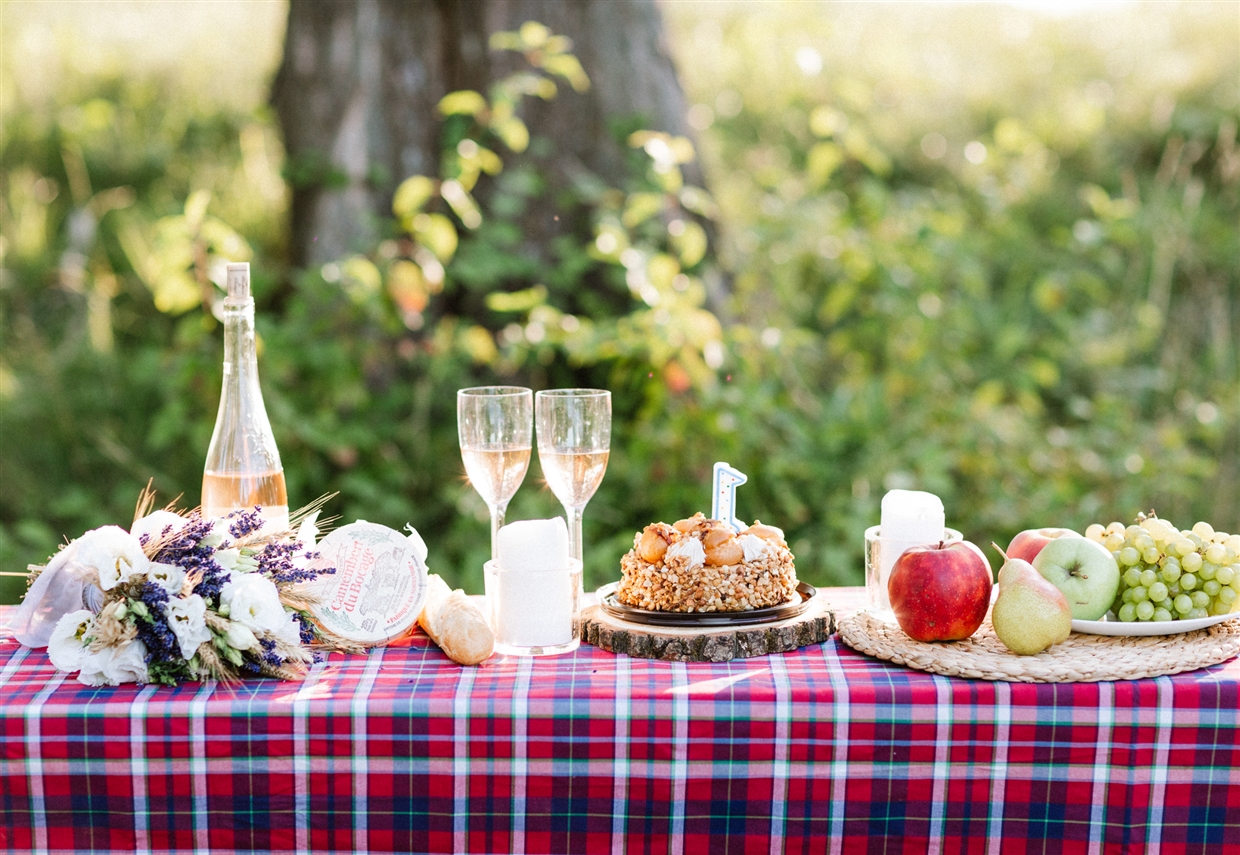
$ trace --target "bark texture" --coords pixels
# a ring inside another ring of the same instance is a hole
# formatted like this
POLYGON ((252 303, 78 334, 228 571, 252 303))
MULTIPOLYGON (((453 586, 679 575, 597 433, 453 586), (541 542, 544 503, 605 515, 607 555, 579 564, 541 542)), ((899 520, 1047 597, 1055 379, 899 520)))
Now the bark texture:
MULTIPOLYGON (((686 118, 687 106, 665 38, 661 16, 654 0, 492 0, 487 7, 489 31, 514 30, 526 21, 535 20, 572 39, 574 52, 592 81, 590 90, 581 94, 562 84, 560 94, 553 101, 532 101, 524 112, 532 132, 556 141, 556 157, 569 158, 612 182, 623 176, 623 145, 614 142, 608 123, 639 118, 641 127, 690 136, 686 118)), ((494 55, 497 77, 520 66, 521 59, 512 54, 494 55)), ((700 184, 700 175, 687 177, 700 184)))
POLYGON ((692 632, 630 623, 608 614, 597 605, 587 608, 582 614, 582 640, 604 650, 637 658, 659 659, 669 661, 706 661, 719 662, 785 652, 828 640, 836 627, 834 613, 819 596, 818 601, 798 617, 773 624, 725 630, 714 629, 692 632))
MULTIPOLYGON (((379 220, 389 215, 392 190, 409 174, 437 175, 440 125, 436 105, 450 90, 471 89, 486 92, 490 82, 520 66, 521 57, 488 51, 488 34, 536 20, 573 39, 573 49, 591 80, 590 91, 578 94, 561 82, 559 95, 550 102, 528 102, 523 114, 533 136, 553 140, 553 156, 540 163, 555 186, 574 170, 584 169, 613 181, 623 173, 624 146, 613 140, 608 125, 641 117, 643 127, 687 135, 684 97, 664 40, 661 19, 655 0, 291 0, 284 57, 273 86, 272 100, 284 135, 292 193, 290 249, 293 262, 299 266, 320 263, 369 246, 379 233, 379 220)), ((699 184, 701 175, 688 174, 689 180, 699 184)))

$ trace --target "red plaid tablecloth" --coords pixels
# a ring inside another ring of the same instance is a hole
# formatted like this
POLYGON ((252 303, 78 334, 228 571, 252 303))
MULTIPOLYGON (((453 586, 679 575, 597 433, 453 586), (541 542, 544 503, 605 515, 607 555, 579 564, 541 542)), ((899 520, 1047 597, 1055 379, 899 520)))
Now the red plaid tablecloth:
MULTIPOLYGON (((302 684, 255 680, 234 688, 205 684, 94 689, 54 671, 44 651, 27 650, 0 632, 0 848, 8 852, 260 852, 779 853, 1240 852, 1240 662, 1153 680, 1094 684, 1004 684, 934 676, 875 661, 832 641, 787 654, 711 665, 626 659, 585 645, 573 655, 535 660, 496 656, 481 668, 458 668, 420 635, 407 647, 327 660, 302 684)), ((843 605, 859 602, 857 590, 825 592, 843 605)))

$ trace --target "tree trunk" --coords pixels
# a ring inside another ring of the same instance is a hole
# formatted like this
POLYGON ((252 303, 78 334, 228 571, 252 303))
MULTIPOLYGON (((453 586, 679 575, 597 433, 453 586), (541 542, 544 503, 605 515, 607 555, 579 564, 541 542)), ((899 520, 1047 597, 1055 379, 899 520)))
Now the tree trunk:
MULTIPOLYGON (((635 120, 636 127, 692 136, 686 117, 687 106, 664 35, 661 16, 654 0, 500 0, 489 3, 487 21, 489 31, 514 30, 527 21, 536 21, 572 39, 574 52, 592 81, 589 91, 580 94, 561 84, 559 96, 548 102, 532 100, 523 113, 533 134, 555 141, 557 158, 569 158, 612 183, 624 176, 624 141, 614 141, 608 123, 635 120)), ((521 66, 522 59, 512 54, 492 57, 497 77, 521 66)), ((701 183, 700 172, 685 176, 693 183, 701 183)))
MULTIPOLYGON (((539 164, 555 186, 562 186, 574 171, 586 170, 614 183, 624 174, 624 142, 613 140, 609 124, 633 121, 636 126, 688 135, 684 97, 663 39, 661 18, 654 0, 293 0, 290 4, 284 57, 271 96, 284 134, 292 195, 290 255, 297 266, 318 264, 373 245, 389 212, 394 187, 409 174, 438 174, 440 122, 435 106, 446 93, 464 88, 486 92, 489 83, 521 65, 521 58, 488 52, 488 35, 535 20, 572 39, 574 51, 591 80, 591 89, 581 94, 562 84, 555 100, 527 104, 523 114, 533 136, 551 139, 554 153, 539 164)), ((529 239, 543 240, 564 227, 532 211, 529 239)), ((701 174, 690 169, 687 179, 701 184, 701 174)))
POLYGON ((284 56, 273 86, 272 99, 284 134, 292 192, 290 245, 292 260, 298 266, 320 263, 371 245, 379 233, 378 220, 389 215, 392 188, 408 174, 437 172, 439 134, 435 106, 444 94, 457 88, 476 88, 487 80, 486 47, 480 3, 445 0, 294 0, 290 4, 284 56))

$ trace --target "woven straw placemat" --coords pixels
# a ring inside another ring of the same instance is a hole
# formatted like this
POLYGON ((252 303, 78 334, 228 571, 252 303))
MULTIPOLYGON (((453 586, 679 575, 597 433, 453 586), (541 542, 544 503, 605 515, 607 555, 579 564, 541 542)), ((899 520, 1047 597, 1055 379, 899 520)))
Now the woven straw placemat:
POLYGON ((1139 679, 1189 671, 1224 662, 1240 654, 1240 620, 1230 620, 1198 631, 1163 636, 1117 637, 1073 633, 1067 640, 1035 656, 1014 655, 997 637, 989 616, 971 638, 955 642, 926 643, 912 640, 894 623, 888 624, 863 611, 838 618, 839 637, 847 645, 863 653, 915 669, 951 676, 1007 682, 1089 682, 1139 679))

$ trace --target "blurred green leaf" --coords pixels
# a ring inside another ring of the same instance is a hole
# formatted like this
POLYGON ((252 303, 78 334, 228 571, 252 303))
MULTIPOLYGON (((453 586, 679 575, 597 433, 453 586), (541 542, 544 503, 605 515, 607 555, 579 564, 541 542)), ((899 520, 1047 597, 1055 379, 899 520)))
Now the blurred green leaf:
POLYGON ((493 88, 493 100, 512 102, 526 95, 532 95, 547 100, 554 98, 559 90, 554 81, 543 75, 529 71, 515 73, 504 78, 496 83, 493 88))
POLYGON ((551 31, 544 25, 535 21, 526 21, 519 27, 517 32, 520 38, 522 46, 528 50, 544 47, 548 42, 551 36, 551 31))
POLYGON ((436 182, 432 179, 418 174, 407 178, 398 186, 393 197, 392 208, 394 214, 402 220, 409 219, 421 211, 422 207, 433 197, 436 187, 436 182))
POLYGON ((382 285, 382 275, 374 263, 363 256, 355 255, 345 260, 341 266, 341 284, 344 290, 355 303, 363 303, 378 293, 382 285))
POLYGON ((648 192, 637 192, 629 195, 622 219, 625 226, 629 228, 633 228, 641 224, 662 210, 664 202, 664 195, 660 193, 648 192))
POLYGON ((686 209, 707 219, 714 219, 718 217, 719 210, 717 205, 711 196, 701 188, 686 185, 679 193, 680 202, 686 209))
POLYGON ((445 215, 433 213, 422 213, 414 217, 412 225, 414 237, 431 251, 440 262, 446 262, 451 259, 458 245, 458 238, 455 226, 445 215))
POLYGON ((548 295, 547 289, 540 284, 533 287, 514 292, 493 292, 487 295, 486 302, 488 308, 497 312, 527 312, 545 303, 548 295))
POLYGON ((446 116, 455 115, 470 115, 476 117, 480 116, 488 110, 489 106, 485 98, 476 91, 468 90, 450 92, 442 98, 438 105, 438 109, 441 114, 446 116))
POLYGON ((659 289, 671 289, 674 279, 681 271, 681 265, 676 259, 669 255, 662 253, 657 253, 647 262, 647 275, 651 282, 659 289))
POLYGON ((590 87, 589 78, 576 57, 569 54, 548 55, 542 62, 542 67, 548 72, 562 77, 567 80, 576 92, 581 93, 588 91, 590 87))
POLYGON ((811 112, 809 122, 811 131, 817 136, 827 138, 841 133, 848 128, 848 120, 845 114, 836 109, 826 106, 818 106, 811 112))
POLYGON ((518 153, 525 151, 529 144, 529 132, 524 122, 515 116, 497 117, 491 123, 490 128, 504 143, 512 151, 518 153))
POLYGON ((518 32, 498 31, 490 35, 489 40, 489 46, 495 50, 522 50, 524 46, 523 42, 518 32))
POLYGON ((680 234, 671 236, 671 244, 679 253, 681 264, 686 268, 692 268, 702 261, 708 248, 708 240, 705 230, 698 224, 690 220, 682 223, 683 230, 680 234))
POLYGON ((191 193, 186 201, 184 209, 184 218, 188 231, 197 232, 201 227, 211 200, 211 192, 202 188, 191 193))
POLYGON ((477 228, 482 222, 481 214, 475 201, 458 181, 450 180, 442 183, 441 192, 444 199, 466 227, 472 229, 477 228))
POLYGON ((810 149, 807 158, 807 172, 813 186, 821 187, 827 184, 835 172, 844 163, 844 154, 838 145, 828 142, 814 144, 810 149))

